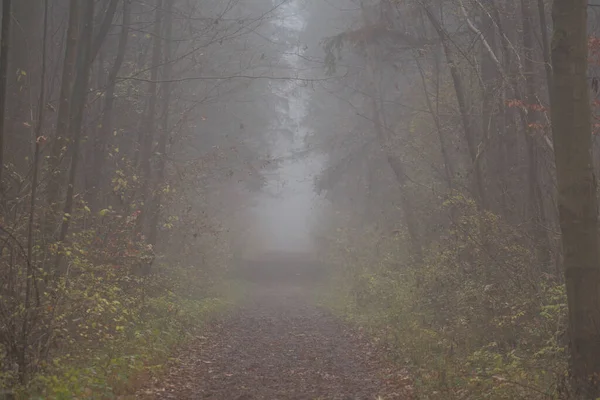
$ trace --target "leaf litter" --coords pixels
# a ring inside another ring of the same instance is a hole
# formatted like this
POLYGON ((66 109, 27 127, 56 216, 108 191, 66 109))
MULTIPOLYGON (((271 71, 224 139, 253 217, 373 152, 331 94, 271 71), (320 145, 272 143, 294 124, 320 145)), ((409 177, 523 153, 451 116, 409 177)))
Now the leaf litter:
POLYGON ((326 310, 311 304, 305 288, 289 285, 260 287, 242 306, 211 323, 201 337, 197 337, 170 363, 166 375, 152 387, 139 392, 136 397, 143 400, 194 399, 232 400, 411 400, 411 382, 407 373, 387 360, 384 349, 370 341, 361 332, 346 325, 326 310))

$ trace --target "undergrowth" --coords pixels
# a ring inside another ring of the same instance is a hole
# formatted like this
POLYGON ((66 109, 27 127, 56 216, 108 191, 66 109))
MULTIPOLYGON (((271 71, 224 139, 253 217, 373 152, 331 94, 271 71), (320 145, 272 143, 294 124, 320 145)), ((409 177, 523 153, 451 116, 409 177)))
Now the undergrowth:
POLYGON ((401 233, 382 238, 365 228, 337 230, 333 240, 323 254, 333 273, 321 300, 344 318, 367 329, 390 349, 390 355, 398 363, 408 366, 413 376, 415 393, 419 399, 437 400, 458 399, 567 399, 565 380, 567 367, 566 342, 566 298, 563 284, 557 275, 538 266, 529 241, 516 230, 491 213, 480 214, 472 203, 458 196, 445 204, 453 213, 453 223, 447 231, 427 247, 423 261, 417 262, 407 256, 407 240, 401 233))
MULTIPOLYGON (((23 269, 6 267, 3 271, 15 271, 0 288, 0 391, 12 393, 18 399, 102 399, 121 398, 134 392, 159 374, 176 347, 195 336, 206 320, 233 302, 235 289, 226 283, 224 274, 228 266, 228 252, 224 244, 216 251, 213 243, 216 239, 197 240, 192 249, 207 255, 205 263, 176 264, 164 258, 153 263, 155 256, 153 249, 140 237, 135 236, 136 216, 124 217, 104 214, 98 217, 94 229, 82 230, 72 236, 68 245, 47 249, 37 248, 37 262, 30 277, 26 277, 23 269), (57 254, 63 258, 65 267, 59 274, 45 266, 44 258, 54 260, 57 254), (25 287, 28 279, 32 287, 32 300, 27 303, 25 287)), ((90 213, 82 208, 82 220, 90 213)))
POLYGON ((179 293, 165 277, 157 276, 152 284, 144 283, 155 291, 157 286, 164 287, 160 295, 147 291, 142 301, 137 301, 116 290, 112 293, 94 294, 95 306, 84 311, 90 317, 79 320, 79 325, 71 332, 63 330, 64 335, 61 339, 63 351, 59 351, 50 364, 41 365, 39 371, 26 387, 16 389, 17 398, 40 399, 108 399, 133 393, 152 378, 158 376, 176 347, 195 336, 206 320, 230 304, 222 297, 189 298, 179 293))

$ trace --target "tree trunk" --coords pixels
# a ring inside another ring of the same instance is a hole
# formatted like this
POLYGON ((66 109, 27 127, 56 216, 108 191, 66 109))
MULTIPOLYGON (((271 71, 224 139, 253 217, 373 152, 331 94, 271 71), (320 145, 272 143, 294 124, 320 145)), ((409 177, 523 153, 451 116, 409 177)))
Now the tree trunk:
MULTIPOLYGON (((93 62, 98 54, 104 42, 112 24, 117 8, 119 0, 110 0, 105 14, 96 36, 93 40, 90 58, 91 62, 93 62)), ((125 4, 128 0, 124 0, 125 4)))
MULTIPOLYGON (((64 243, 69 229, 74 203, 75 184, 78 170, 79 154, 82 132, 82 124, 88 86, 90 72, 91 56, 91 47, 93 27, 94 6, 94 2, 85 1, 82 14, 83 20, 80 45, 77 52, 77 60, 76 77, 72 95, 71 119, 69 125, 72 142, 70 146, 70 157, 71 163, 69 171, 67 190, 59 238, 59 242, 64 243)), ((55 271, 59 271, 61 258, 60 252, 56 259, 55 266, 55 271)))
MULTIPOLYGON (((38 292, 33 263, 34 231, 34 224, 38 185, 38 178, 40 162, 40 148, 42 144, 41 132, 44 119, 46 64, 48 29, 48 0, 44 0, 44 7, 42 49, 42 64, 40 76, 40 90, 38 102, 38 111, 37 122, 35 130, 35 139, 33 162, 32 166, 33 170, 31 184, 31 194, 28 221, 27 238, 27 260, 25 298, 25 314, 23 318, 23 323, 21 335, 22 343, 20 366, 20 377, 21 383, 26 383, 28 378, 27 357, 29 342, 29 325, 32 287, 36 287, 36 293, 38 292)), ((36 304, 39 308, 40 299, 38 294, 36 304)))
POLYGON ((541 35, 542 46, 546 79, 548 90, 550 92, 552 88, 552 69, 550 57, 550 48, 548 36, 548 28, 544 0, 537 0, 538 9, 538 13, 541 35))
POLYGON ((554 26, 552 49, 553 80, 551 110, 558 193, 558 206, 564 256, 564 269, 568 302, 572 382, 577 398, 586 399, 600 398, 600 273, 598 242, 598 227, 596 185, 592 162, 591 108, 587 82, 587 4, 587 0, 555 0, 552 11, 554 26))
MULTIPOLYGON (((454 169, 448 152, 448 148, 439 117, 438 110, 434 108, 428 90, 424 72, 417 55, 415 56, 415 60, 420 76, 423 88, 425 98, 428 109, 433 119, 440 145, 440 149, 444 163, 444 170, 446 182, 449 191, 453 190, 454 169)), ((435 69, 434 73, 438 81, 439 79, 440 72, 439 69, 439 64, 437 58, 437 53, 434 56, 434 65, 435 69)), ((436 86, 439 86, 439 82, 436 82, 436 86)))
POLYGON ((153 46, 152 65, 151 76, 147 94, 149 100, 145 125, 140 136, 140 165, 143 176, 142 187, 141 193, 142 211, 138 218, 137 225, 137 233, 143 233, 145 225, 148 219, 147 215, 151 209, 150 205, 151 201, 150 185, 151 183, 151 160, 153 143, 156 129, 156 118, 158 78, 159 65, 161 61, 161 44, 163 5, 163 0, 157 0, 155 14, 153 46))
POLYGON ((94 148, 93 157, 93 165, 92 172, 96 174, 96 180, 92 208, 96 209, 102 206, 104 197, 102 191, 105 187, 107 174, 104 170, 104 166, 106 159, 107 150, 112 136, 112 122, 115 100, 115 94, 116 80, 124 60, 127 47, 131 17, 131 0, 123 0, 123 10, 122 25, 116 57, 108 78, 108 86, 106 90, 104 107, 101 126, 94 148))
MULTIPOLYGON (((41 49, 40 44, 43 1, 39 0, 12 0, 11 37, 11 48, 8 69, 8 91, 6 109, 6 121, 4 143, 4 165, 12 164, 12 168, 20 174, 27 174, 30 166, 31 147, 33 142, 33 134, 31 126, 35 125, 31 115, 36 114, 34 101, 40 85, 40 69, 41 61, 40 57, 41 49)), ((19 190, 15 187, 8 187, 4 189, 10 191, 11 198, 19 190)))
POLYGON ((418 262, 422 261, 423 255, 416 215, 414 213, 414 209, 406 183, 407 180, 403 163, 399 157, 388 153, 387 160, 394 173, 395 177, 399 184, 401 192, 400 197, 400 201, 406 224, 408 233, 411 240, 412 251, 415 259, 418 262))
POLYGON ((171 57, 172 25, 172 13, 174 0, 166 0, 165 13, 165 28, 164 36, 165 40, 163 78, 165 81, 162 85, 162 119, 160 125, 160 135, 158 141, 158 156, 154 193, 153 207, 150 224, 150 231, 148 240, 151 245, 155 246, 157 242, 158 227, 160 216, 162 198, 163 186, 165 182, 165 173, 167 144, 169 133, 169 111, 171 95, 171 84, 168 80, 171 78, 172 68, 171 57))
POLYGON ((8 60, 10 47, 11 17, 11 10, 12 0, 4 0, 2 4, 2 23, 0 43, 0 195, 3 195, 2 182, 4 166, 4 150, 5 128, 6 125, 5 120, 8 76, 8 60))
MULTIPOLYGON (((524 122, 524 131, 527 147, 528 177, 527 181, 528 189, 527 207, 528 211, 527 219, 530 226, 530 230, 539 251, 540 261, 544 264, 548 265, 549 245, 546 231, 547 221, 542 196, 540 179, 538 170, 539 166, 538 158, 539 148, 536 138, 538 132, 530 125, 539 123, 535 109, 526 113, 522 113, 522 118, 524 122)), ((533 29, 534 23, 533 14, 529 0, 521 0, 521 6, 523 30, 522 38, 524 51, 523 66, 526 85, 526 92, 525 101, 527 105, 535 105, 539 104, 536 94, 533 41, 534 37, 533 29)))
POLYGON ((71 99, 75 74, 75 70, 77 53, 77 46, 79 35, 80 11, 80 0, 70 0, 69 15, 69 23, 67 31, 67 36, 65 53, 62 74, 56 130, 51 147, 51 152, 48 162, 48 187, 47 200, 49 213, 46 217, 45 230, 46 234, 51 238, 56 225, 57 220, 56 215, 60 208, 58 203, 63 185, 64 171, 60 169, 69 131, 69 121, 71 110, 71 99))
MULTIPOLYGON (((378 54, 376 54, 376 47, 367 45, 366 49, 367 59, 367 66, 366 71, 369 84, 369 93, 372 110, 372 119, 379 144, 388 164, 392 170, 400 187, 400 202, 408 233, 411 241, 412 255, 418 262, 422 260, 422 253, 421 240, 417 221, 412 204, 410 194, 407 187, 407 178, 403 161, 390 147, 390 139, 389 130, 385 121, 383 111, 380 106, 380 94, 375 81, 377 77, 377 66, 378 54)), ((360 3, 363 10, 363 19, 366 27, 369 25, 364 3, 360 3)))
POLYGON ((462 124, 474 175, 474 179, 473 186, 474 186, 473 195, 477 198, 477 202, 480 208, 487 209, 487 203, 484 186, 483 176, 475 133, 467 104, 465 89, 456 61, 448 44, 447 32, 443 28, 437 18, 429 8, 425 7, 425 13, 436 31, 442 43, 444 51, 450 71, 456 96, 462 124))

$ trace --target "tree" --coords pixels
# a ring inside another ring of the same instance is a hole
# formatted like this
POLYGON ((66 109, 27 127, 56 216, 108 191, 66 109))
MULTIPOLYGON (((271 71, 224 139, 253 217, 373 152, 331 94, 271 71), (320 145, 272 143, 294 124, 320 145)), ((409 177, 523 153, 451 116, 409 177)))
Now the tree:
POLYGON ((564 257, 564 272, 568 299, 571 363, 571 373, 576 394, 581 399, 594 399, 600 397, 600 263, 598 245, 598 226, 596 188, 592 159, 591 111, 587 81, 588 58, 587 35, 587 0, 555 0, 552 12, 554 28, 551 58, 553 67, 551 113, 558 191, 558 205, 564 257))
POLYGON ((163 0, 157 0, 155 10, 154 32, 153 36, 151 74, 150 80, 147 91, 148 102, 146 119, 143 125, 143 129, 140 133, 140 149, 139 153, 140 159, 140 168, 143 179, 142 187, 141 191, 142 195, 142 212, 138 220, 138 233, 144 233, 148 220, 148 215, 151 209, 151 192, 152 164, 151 166, 153 145, 155 139, 156 125, 158 119, 156 113, 158 98, 158 83, 159 71, 162 58, 162 26, 164 10, 163 9, 163 0))
MULTIPOLYGON (((254 100, 257 93, 272 93, 267 78, 281 52, 267 47, 254 34, 276 13, 271 0, 260 0, 252 3, 169 0, 140 1, 136 0, 3 0, 2 45, 0 49, 0 110, 4 113, 0 144, 2 191, 0 229, 0 387, 50 391, 33 397, 56 398, 53 388, 37 386, 43 376, 70 370, 78 359, 100 364, 108 375, 115 355, 105 346, 130 336, 112 314, 118 307, 132 316, 145 308, 151 298, 179 286, 179 265, 186 264, 185 284, 201 298, 210 279, 205 277, 223 273, 229 250, 227 225, 240 224, 229 211, 241 209, 251 197, 241 187, 263 181, 263 161, 259 156, 267 153, 269 125, 276 113, 273 101, 239 101, 242 94, 254 100), (93 302, 108 300, 116 307, 104 308, 98 313, 86 312, 93 302), (154 257, 153 247, 160 258, 151 271, 146 268, 154 257), (151 280, 139 279, 140 271, 154 274, 151 280), (202 275, 202 286, 189 278, 202 275), (92 353, 109 356, 101 362, 92 353), (157 292, 149 281, 160 282, 157 292), (230 176, 251 170, 248 176, 230 176), (234 188, 244 195, 231 196, 234 188), (108 320, 112 327, 101 331, 108 320)), ((74 387, 68 387, 69 396, 85 396, 74 387)), ((138 330, 137 322, 128 325, 138 330)))
MULTIPOLYGON (((585 16, 586 2, 556 1, 554 14, 556 30, 552 47, 549 42, 549 2, 541 0, 471 0, 413 1, 365 0, 374 15, 381 16, 376 30, 371 22, 352 26, 326 43, 326 55, 345 69, 343 103, 350 105, 356 116, 348 115, 341 128, 331 127, 326 134, 355 147, 366 134, 375 135, 377 126, 358 125, 361 118, 372 120, 369 103, 361 100, 370 94, 370 77, 362 72, 370 51, 382 49, 375 59, 382 82, 378 109, 393 138, 394 152, 401 156, 412 202, 410 208, 418 223, 424 263, 406 263, 410 227, 400 211, 389 208, 391 176, 368 184, 370 197, 363 196, 366 184, 353 184, 364 170, 376 167, 384 158, 381 151, 369 157, 348 147, 328 151, 322 182, 336 180, 336 185, 322 185, 334 209, 345 217, 332 217, 332 237, 357 253, 345 260, 335 245, 323 245, 324 251, 338 255, 346 277, 372 263, 367 276, 387 280, 389 271, 401 270, 404 275, 396 283, 403 285, 412 273, 415 279, 400 295, 414 296, 409 308, 433 316, 421 326, 430 330, 432 324, 452 338, 468 338, 466 347, 454 342, 437 355, 451 355, 456 369, 472 362, 473 344, 494 343, 499 347, 490 350, 482 346, 477 351, 509 358, 516 347, 525 361, 539 364, 534 368, 524 367, 528 378, 523 379, 506 370, 498 375, 517 384, 534 382, 538 393, 520 397, 516 388, 504 398, 544 398, 542 392, 561 399, 558 381, 547 377, 549 371, 570 372, 576 392, 583 398, 598 398, 600 342, 600 305, 596 189, 593 164, 600 167, 597 137, 591 131, 600 128, 599 115, 590 116, 590 104, 600 105, 598 77, 587 78, 587 69, 596 74, 600 59, 600 39, 596 38, 598 14, 585 16), (543 328, 535 338, 525 339, 541 310, 556 306, 559 321, 554 334, 543 328), (524 312, 521 326, 494 331, 495 322, 516 317, 496 306, 501 303, 524 312), (387 254, 366 244, 359 252, 360 240, 374 235, 380 243, 388 240, 395 253, 387 254), (562 354, 538 358, 548 343, 562 354), (355 216, 373 203, 379 214, 355 216), (390 234, 400 222, 404 222, 399 240, 390 234), (460 320, 469 320, 469 332, 462 331, 460 320), (596 97, 591 104, 587 91, 590 84, 596 97), (588 45, 592 51, 589 66, 585 57, 588 45), (393 259, 385 273, 379 267, 393 259), (347 177, 329 172, 344 170, 347 177), (560 295, 551 299, 548 288, 560 295)), ((378 304, 381 293, 397 295, 396 289, 378 291, 373 307, 403 308, 399 303, 378 304)), ((453 398, 445 382, 440 382, 440 398, 453 398)), ((347 278, 346 286, 360 288, 362 278, 347 278)), ((490 397, 503 397, 494 392, 501 385, 489 381, 490 397)), ((469 398, 485 398, 477 389, 469 398)), ((360 21, 362 9, 356 10, 355 21, 360 21)), ((414 318, 409 310, 403 317, 414 318)), ((441 375, 451 372, 442 367, 441 375)), ((485 370, 485 360, 478 363, 485 370)))
POLYGON ((11 8, 12 0, 4 0, 2 6, 2 25, 0 49, 0 190, 4 166, 4 160, 5 120, 8 72, 8 62, 10 43, 11 19, 11 8))
MULTIPOLYGON (((61 168, 62 160, 64 156, 64 148, 69 136, 69 118, 71 113, 73 88, 76 69, 78 40, 80 32, 80 23, 81 17, 80 2, 77 0, 70 0, 69 7, 69 19, 62 72, 58 112, 55 135, 52 141, 51 152, 48 164, 48 177, 49 183, 48 188, 47 199, 48 207, 52 214, 58 213, 59 208, 59 199, 63 185, 63 180, 65 176, 65 171, 61 168)), ((47 218, 46 230, 49 235, 54 231, 56 227, 54 215, 49 215, 47 218)))
POLYGON ((131 20, 131 0, 124 0, 122 7, 122 25, 119 37, 116 57, 107 79, 107 84, 101 127, 95 139, 92 160, 92 171, 95 175, 95 187, 91 192, 91 203, 94 209, 98 209, 101 205, 106 206, 105 196, 103 192, 106 186, 107 174, 104 169, 106 158, 107 149, 110 143, 113 130, 113 114, 116 98, 115 93, 117 77, 125 59, 131 20))
POLYGON ((165 17, 164 36, 165 40, 164 51, 164 59, 163 78, 165 82, 161 86, 162 103, 160 119, 159 123, 160 131, 158 138, 156 176, 154 180, 153 196, 153 200, 151 212, 151 219, 149 228, 148 241, 153 246, 157 245, 158 226, 161 213, 161 204, 162 192, 164 189, 165 172, 167 152, 167 143, 169 135, 169 108, 171 105, 171 82, 170 84, 172 65, 171 63, 172 51, 171 52, 173 37, 172 33, 173 29, 172 22, 173 0, 167 0, 165 7, 165 17))
MULTIPOLYGON (((69 123, 70 137, 72 141, 70 145, 70 155, 71 159, 68 177, 66 195, 61 227, 59 237, 60 243, 65 241, 69 230, 74 204, 75 188, 79 162, 80 145, 82 136, 82 126, 85 103, 87 92, 92 54, 91 53, 94 11, 94 2, 86 2, 82 8, 82 19, 81 34, 76 65, 76 76, 73 88, 69 123)), ((59 263, 61 259, 62 253, 59 253, 56 259, 55 268, 56 272, 60 266, 59 263)))

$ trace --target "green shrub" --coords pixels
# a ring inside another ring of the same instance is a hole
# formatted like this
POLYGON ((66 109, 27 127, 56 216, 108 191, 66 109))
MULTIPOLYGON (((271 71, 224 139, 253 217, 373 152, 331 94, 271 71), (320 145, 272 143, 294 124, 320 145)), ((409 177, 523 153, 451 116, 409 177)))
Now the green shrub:
MULTIPOLYGON (((209 274, 203 265, 154 264, 151 274, 142 273, 142 267, 155 258, 152 249, 134 235, 136 216, 124 218, 106 212, 94 229, 82 230, 72 236, 68 246, 51 245, 49 250, 36 250, 53 261, 60 254, 66 268, 59 274, 51 274, 48 268, 38 267, 30 278, 34 288, 30 308, 26 310, 23 291, 0 291, 0 301, 5 299, 2 310, 13 310, 11 317, 0 311, 0 390, 15 390, 19 398, 60 399, 104 399, 132 391, 147 377, 158 372, 175 347, 191 337, 209 316, 227 305, 222 294, 215 289, 221 277, 214 272, 227 260, 216 257, 211 258, 215 269, 209 274), (23 380, 23 367, 26 373, 23 380)), ((21 273, 15 275, 15 282, 25 282, 25 275, 21 273)))
POLYGON ((538 399, 560 398, 567 365, 564 337, 566 326, 566 297, 561 279, 537 266, 531 243, 527 238, 492 214, 478 212, 472 202, 458 196, 445 204, 453 211, 454 223, 441 239, 428 245, 423 262, 414 263, 406 255, 406 243, 401 234, 391 237, 378 237, 367 231, 337 231, 332 245, 325 252, 327 265, 333 265, 331 281, 324 301, 346 318, 367 328, 391 347, 396 361, 410 365, 419 399, 538 399))

